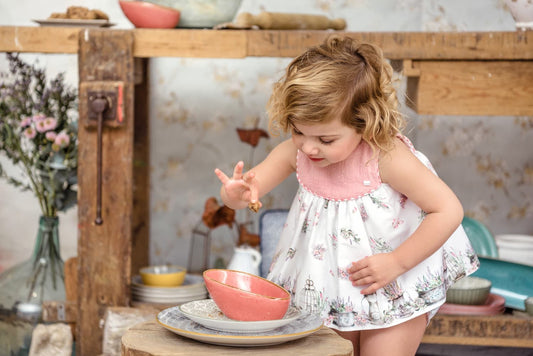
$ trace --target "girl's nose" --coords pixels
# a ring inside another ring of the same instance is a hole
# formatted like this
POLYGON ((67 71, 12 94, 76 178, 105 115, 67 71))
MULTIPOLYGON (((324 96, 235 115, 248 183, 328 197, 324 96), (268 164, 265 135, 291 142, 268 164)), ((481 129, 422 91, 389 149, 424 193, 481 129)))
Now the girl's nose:
POLYGON ((302 152, 306 154, 307 155, 315 155, 318 153, 318 149, 314 143, 313 144, 312 140, 303 140, 303 141, 300 148, 302 152))

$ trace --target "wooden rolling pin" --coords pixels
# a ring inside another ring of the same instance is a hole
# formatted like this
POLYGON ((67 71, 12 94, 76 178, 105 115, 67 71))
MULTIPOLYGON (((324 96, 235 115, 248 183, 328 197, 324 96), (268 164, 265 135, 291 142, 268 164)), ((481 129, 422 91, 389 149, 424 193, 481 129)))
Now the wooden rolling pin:
POLYGON ((258 15, 253 15, 247 12, 243 12, 238 15, 235 21, 236 28, 250 28, 253 26, 257 26, 262 29, 289 30, 305 29, 308 30, 323 30, 327 29, 342 30, 346 28, 346 24, 345 20, 341 18, 335 19, 329 19, 328 17, 320 15, 299 14, 287 13, 262 12, 258 15))

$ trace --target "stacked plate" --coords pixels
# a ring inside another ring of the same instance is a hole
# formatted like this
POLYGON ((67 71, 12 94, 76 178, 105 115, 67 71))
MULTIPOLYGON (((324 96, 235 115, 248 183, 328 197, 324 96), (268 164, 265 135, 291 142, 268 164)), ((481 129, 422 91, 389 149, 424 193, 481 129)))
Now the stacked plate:
POLYGON ((131 286, 132 298, 135 301, 150 303, 165 304, 180 304, 192 301, 204 299, 207 297, 207 291, 202 276, 187 274, 184 282, 182 285, 175 287, 156 287, 143 284, 141 277, 138 275, 133 277, 131 286))
POLYGON ((441 306, 438 312, 440 314, 465 315, 493 315, 502 314, 505 310, 505 299, 501 296, 490 293, 486 301, 483 305, 468 305, 445 303, 441 306))
POLYGON ((506 234, 504 235, 499 235, 495 236, 495 240, 498 247, 500 259, 512 262, 533 266, 533 235, 506 234))
POLYGON ((163 310, 158 314, 157 319, 162 326, 179 335, 203 342, 217 345, 238 346, 261 346, 274 345, 298 339, 311 335, 320 329, 323 322, 319 315, 303 313, 291 306, 285 316, 281 319, 262 321, 239 321, 230 319, 225 316, 211 299, 193 301, 174 307, 163 310))

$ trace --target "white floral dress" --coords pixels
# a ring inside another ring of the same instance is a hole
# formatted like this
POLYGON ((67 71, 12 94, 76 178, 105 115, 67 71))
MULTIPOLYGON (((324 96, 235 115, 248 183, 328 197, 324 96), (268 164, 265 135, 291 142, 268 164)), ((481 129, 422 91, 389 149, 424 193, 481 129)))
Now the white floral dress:
MULTIPOLYGON (((373 294, 364 296, 360 293, 361 287, 354 287, 349 280, 347 269, 351 263, 369 255, 392 251, 408 238, 425 217, 425 213, 409 199, 380 180, 377 162, 369 145, 363 141, 345 161, 323 168, 317 167, 300 151, 297 155, 297 176, 300 186, 290 210, 267 278, 285 287, 292 294, 292 304, 308 312, 321 313, 326 326, 345 331, 372 329, 393 326, 425 313, 431 317, 444 302, 447 288, 457 280, 474 272, 479 266, 479 261, 462 227, 458 228, 438 251, 388 285, 373 294)), ((415 150, 407 138, 400 137, 416 156, 433 171, 431 165, 425 156, 415 150)))

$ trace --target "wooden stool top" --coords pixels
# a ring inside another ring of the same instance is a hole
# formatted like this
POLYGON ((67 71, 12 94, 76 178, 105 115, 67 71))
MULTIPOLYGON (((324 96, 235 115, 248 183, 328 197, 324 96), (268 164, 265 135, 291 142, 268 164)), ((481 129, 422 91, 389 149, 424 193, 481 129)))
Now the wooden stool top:
POLYGON ((204 343, 175 334, 161 326, 155 321, 150 321, 133 326, 122 336, 122 346, 121 355, 126 356, 167 356, 190 355, 227 355, 231 356, 252 355, 279 355, 292 354, 297 355, 301 354, 323 356, 331 355, 348 356, 354 355, 351 342, 340 337, 331 329, 323 327, 315 333, 300 339, 272 346, 244 347, 221 346, 204 343))

